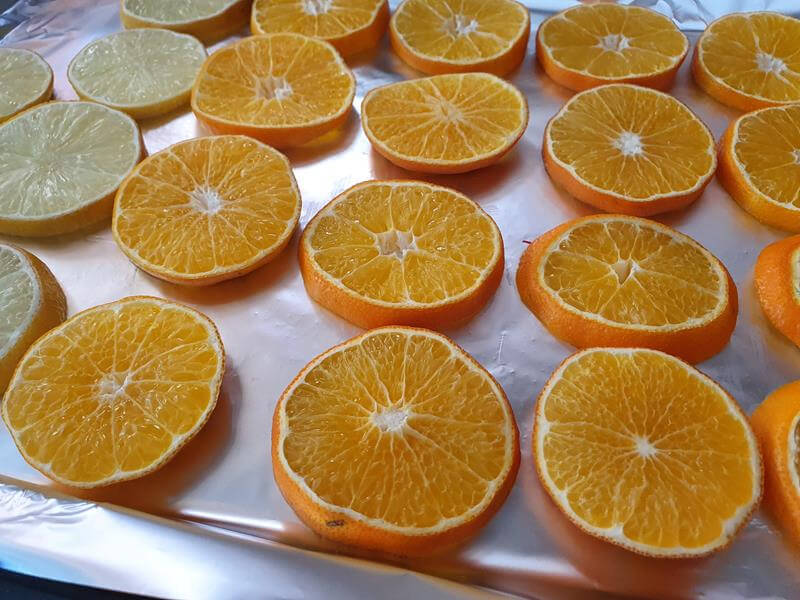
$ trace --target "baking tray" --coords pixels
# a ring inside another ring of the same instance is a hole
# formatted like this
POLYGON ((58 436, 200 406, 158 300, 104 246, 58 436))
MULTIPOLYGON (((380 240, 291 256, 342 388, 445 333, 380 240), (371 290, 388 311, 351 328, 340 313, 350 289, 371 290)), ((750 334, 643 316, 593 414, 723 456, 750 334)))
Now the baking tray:
MULTIPOLYGON (((282 390, 312 357, 360 331, 307 298, 296 262, 297 236, 278 260, 247 276, 209 288, 186 288, 156 280, 136 269, 115 246, 107 223, 93 230, 46 240, 12 239, 44 259, 66 291, 70 313, 132 294, 151 294, 185 302, 208 314, 218 325, 228 353, 228 366, 218 407, 201 433, 162 470, 142 479, 87 493, 58 487, 25 464, 4 427, 0 431, 0 556, 24 556, 11 567, 76 580, 75 568, 63 576, 52 565, 81 565, 78 574, 96 584, 175 597, 251 597, 247 584, 261 585, 262 595, 295 597, 302 580, 309 583, 302 595, 403 595, 466 594, 470 587, 453 587, 415 572, 525 597, 574 598, 620 597, 736 599, 800 598, 800 556, 760 511, 728 550, 708 559, 661 561, 641 557, 588 537, 563 518, 538 484, 529 450, 534 400, 550 373, 573 349, 555 340, 519 300, 513 281, 518 260, 528 241, 556 225, 593 211, 553 186, 545 172, 540 155, 544 124, 572 94, 549 80, 534 61, 532 41, 524 63, 510 78, 530 100, 531 122, 515 151, 493 167, 458 176, 426 176, 399 169, 372 151, 360 127, 358 113, 364 93, 378 85, 420 76, 392 54, 385 37, 377 49, 348 60, 358 79, 353 114, 341 130, 304 147, 287 151, 303 198, 301 227, 330 199, 353 184, 373 178, 416 178, 452 187, 472 197, 493 216, 502 231, 506 249, 505 276, 495 297, 478 317, 464 327, 446 332, 483 364, 502 384, 514 409, 521 433, 522 461, 517 482, 501 511, 475 539, 453 552, 432 559, 404 560, 353 551, 324 541, 304 527, 283 500, 273 480, 268 447, 272 411, 282 390), (169 561, 126 566, 98 549, 124 546, 147 535, 153 543, 176 548, 169 561), (185 579, 209 565, 216 585, 172 586, 170 565, 185 579), (265 549, 262 569, 236 558, 254 547, 265 549), (107 530, 84 518, 98 509, 115 525, 107 530), (401 567, 381 577, 363 559, 401 567), (294 577, 268 577, 277 564, 298 569, 294 577), (331 575, 326 583, 307 573, 318 568, 331 575), (331 559, 327 554, 346 554, 360 560, 331 559), (36 504, 48 507, 38 518, 36 504)), ((800 376, 800 351, 767 325, 753 292, 751 269, 761 247, 783 236, 746 215, 714 181, 694 206, 658 219, 696 238, 726 264, 740 291, 739 321, 729 346, 699 367, 725 387, 749 413, 769 391, 800 376)), ((56 98, 76 98, 64 75, 69 60, 88 41, 120 29, 117 0, 27 0, 0 17, 0 25, 16 25, 1 44, 38 50, 54 67, 56 98)), ((674 18, 694 42, 705 21, 729 11, 767 9, 800 15, 798 0, 640 0, 674 18)), ((148 152, 153 153, 176 141, 209 134, 187 109, 141 123, 148 152)), ((718 138, 738 112, 715 103, 693 84, 685 64, 672 91, 706 122, 718 138)), ((530 3, 533 31, 546 16, 575 2, 553 0, 530 3)))

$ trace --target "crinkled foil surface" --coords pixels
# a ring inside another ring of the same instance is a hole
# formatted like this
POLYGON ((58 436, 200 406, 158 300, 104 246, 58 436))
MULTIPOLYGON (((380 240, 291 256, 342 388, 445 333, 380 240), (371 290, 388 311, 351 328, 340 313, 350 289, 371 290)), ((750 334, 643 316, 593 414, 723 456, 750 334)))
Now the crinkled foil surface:
MULTIPOLYGON (((460 176, 422 176, 399 169, 373 152, 360 127, 358 112, 363 95, 374 86, 419 76, 392 54, 385 38, 377 50, 350 61, 359 82, 352 116, 339 134, 288 152, 303 198, 302 226, 333 196, 359 181, 375 178, 419 178, 456 188, 479 202, 499 224, 506 246, 506 275, 493 301, 470 325, 447 332, 500 380, 513 406, 522 436, 523 459, 516 485, 501 511, 477 537, 457 551, 422 561, 402 561, 370 554, 354 555, 315 536, 298 521, 273 482, 268 446, 271 413, 282 390, 312 357, 360 331, 313 303, 305 293, 296 262, 296 240, 277 261, 245 277, 205 289, 190 289, 158 281, 137 270, 116 247, 107 224, 93 231, 48 240, 12 240, 37 254, 51 267, 67 294, 70 313, 132 294, 153 294, 188 303, 212 317, 221 331, 229 359, 221 400, 205 429, 162 470, 141 480, 82 495, 55 486, 25 464, 4 427, 0 431, 0 562, 7 568, 54 578, 170 597, 192 598, 321 597, 462 597, 503 592, 526 597, 575 599, 622 596, 723 599, 800 598, 800 556, 761 511, 727 550, 707 560, 657 561, 635 555, 587 537, 563 518, 539 486, 531 459, 530 441, 534 401, 549 374, 573 349, 556 341, 519 300, 512 278, 525 243, 562 222, 592 212, 549 182, 540 155, 544 124, 571 95, 550 80, 534 62, 532 41, 525 62, 511 78, 529 98, 532 122, 515 151, 495 166, 460 176)), ((783 235, 749 218, 714 181, 697 204, 659 219, 699 240, 727 265, 740 291, 740 318, 729 346, 699 367, 727 388, 748 413, 772 390, 800 375, 800 351, 768 326, 753 293, 752 267, 760 249, 783 235)), ((25 0, 0 16, 0 27, 14 27, 1 44, 38 50, 54 67, 56 98, 76 98, 64 75, 69 61, 88 41, 120 29, 117 0, 25 0)), ((673 17, 694 41, 706 22, 730 11, 767 9, 800 16, 799 0, 635 0, 673 17)), ((187 110, 141 123, 150 154, 176 141, 209 134, 187 110)), ((715 103, 694 85, 684 64, 673 93, 698 113, 718 137, 738 112, 715 103)), ((567 0, 530 0, 534 30, 547 15, 575 3, 567 0)))

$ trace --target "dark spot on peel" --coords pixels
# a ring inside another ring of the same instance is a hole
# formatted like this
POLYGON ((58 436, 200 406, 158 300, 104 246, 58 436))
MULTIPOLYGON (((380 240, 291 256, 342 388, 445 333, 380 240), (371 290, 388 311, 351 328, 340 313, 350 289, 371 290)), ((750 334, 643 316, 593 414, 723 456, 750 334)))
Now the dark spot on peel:
POLYGON ((331 527, 341 527, 345 525, 345 521, 343 520, 332 520, 326 522, 326 526, 331 527))

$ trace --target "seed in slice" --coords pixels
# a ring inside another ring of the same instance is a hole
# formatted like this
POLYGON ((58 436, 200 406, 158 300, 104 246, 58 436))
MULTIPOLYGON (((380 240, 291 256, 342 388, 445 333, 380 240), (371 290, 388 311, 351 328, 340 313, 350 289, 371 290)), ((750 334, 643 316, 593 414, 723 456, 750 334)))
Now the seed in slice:
POLYGON ((307 291, 312 298, 341 317, 364 328, 393 324, 420 326, 438 329, 453 327, 470 319, 484 307, 499 286, 504 266, 503 242, 499 229, 489 215, 469 198, 451 189, 415 181, 371 181, 356 185, 333 199, 307 224, 300 242, 300 266, 307 291))
POLYGON ((68 79, 80 98, 100 103, 122 111, 136 118, 147 118, 163 114, 187 103, 196 77, 206 57, 205 48, 197 39, 191 36, 161 29, 137 29, 114 33, 94 41, 83 48, 70 62, 67 73, 68 79))
POLYGON ((497 161, 514 147, 526 129, 528 121, 527 101, 517 88, 501 79, 485 72, 442 75, 394 83, 371 90, 364 98, 361 108, 362 127, 376 151, 393 163, 405 169, 434 173, 461 173, 484 167, 497 161))
POLYGON ((30 109, 0 126, 0 233, 15 235, 46 236, 61 234, 83 228, 110 217, 114 193, 142 156, 144 148, 138 126, 132 118, 116 110, 91 102, 51 102, 30 109))
POLYGON ((296 33, 325 40, 331 44, 344 57, 375 47, 385 31, 389 20, 389 6, 387 0, 255 0, 252 7, 251 30, 254 35, 285 32, 296 33))
POLYGON ((795 235, 773 243, 763 249, 756 262, 754 272, 754 281, 757 294, 763 311, 773 326, 795 344, 800 346, 800 235, 795 235))
POLYGON ((408 64, 424 73, 435 74, 481 71, 503 76, 516 68, 524 58, 530 31, 530 17, 526 7, 512 0, 404 0, 396 10, 390 22, 390 39, 395 52, 408 64))
POLYGON ((575 94, 549 122, 545 129, 543 148, 544 163, 550 177, 578 200, 604 210, 639 216, 648 216, 685 207, 697 199, 710 181, 717 166, 714 138, 708 129, 690 109, 671 96, 653 89, 627 84, 609 84, 575 94))
POLYGON ((143 160, 120 187, 115 201, 112 227, 115 241, 132 262, 151 275, 176 283, 192 285, 208 285, 248 273, 275 258, 285 247, 298 223, 301 204, 300 195, 288 161, 282 154, 272 148, 245 136, 210 136, 180 142, 143 160))
POLYGON ((427 554, 462 541, 480 529, 502 505, 514 482, 520 460, 517 426, 504 392, 488 372, 450 339, 428 330, 400 327, 375 329, 331 349, 309 362, 284 392, 276 406, 272 427, 272 460, 274 476, 285 499, 305 524, 323 537, 354 546, 403 555, 427 554))
POLYGON ((35 342, 21 360, 10 383, 2 407, 2 416, 17 446, 26 461, 49 478, 74 487, 91 488, 140 477, 160 468, 203 426, 215 406, 224 369, 223 345, 214 324, 205 316, 185 306, 158 298, 131 297, 82 311, 35 342))
POLYGON ((661 350, 695 363, 714 356, 728 343, 737 319, 738 297, 734 282, 721 262, 693 239, 670 228, 650 220, 620 215, 595 215, 569 221, 544 234, 528 246, 521 259, 517 275, 517 285, 522 300, 554 336, 579 348, 598 346, 641 346, 661 350))
POLYGON ((0 281, 4 282, 0 290, 0 396, 2 396, 18 362, 30 345, 38 338, 52 328, 63 322, 66 317, 66 300, 60 285, 46 265, 33 255, 18 247, 10 244, 0 243, 0 281))
POLYGON ((218 133, 247 135, 278 148, 300 145, 337 128, 345 122, 350 112, 355 92, 355 78, 334 48, 324 41, 292 33, 280 33, 248 37, 216 51, 205 61, 192 92, 191 105, 197 118, 218 133))
POLYGON ((120 18, 125 29, 144 28, 162 28, 192 35, 206 43, 214 42, 236 32, 244 27, 249 16, 250 4, 249 0, 184 0, 176 1, 154 0, 121 0, 120 18))
POLYGON ((537 473, 547 493, 570 520, 587 533, 640 554, 670 558, 693 557, 711 554, 728 545, 756 508, 762 493, 762 469, 758 444, 740 407, 717 383, 681 360, 655 350, 592 348, 567 358, 550 378, 539 397, 534 418, 533 450, 537 473))
POLYGON ((744 209, 761 222, 787 231, 800 232, 800 104, 783 107, 771 107, 743 115, 731 123, 720 145, 718 178, 732 198, 744 209))
POLYGON ((692 64, 692 72, 695 80, 708 94, 721 103, 747 111, 770 106, 782 105, 800 101, 800 20, 773 12, 749 12, 726 15, 708 25, 697 43, 692 64))
POLYGON ((48 63, 36 53, 28 50, 2 47, 0 51, 0 124, 25 109, 49 99, 53 90, 53 72, 48 63))
POLYGON ((681 64, 685 58, 689 47, 688 40, 670 18, 643 7, 606 3, 574 6, 545 20, 539 28, 536 38, 536 55, 544 71, 557 83, 573 90, 580 91, 608 83, 619 82, 633 83, 662 90, 670 87, 681 64))
POLYGON ((755 434, 759 441, 764 461, 765 473, 764 481, 765 485, 764 503, 779 523, 796 541, 800 544, 800 382, 796 381, 779 388, 766 397, 762 403, 751 415, 751 424, 755 434))

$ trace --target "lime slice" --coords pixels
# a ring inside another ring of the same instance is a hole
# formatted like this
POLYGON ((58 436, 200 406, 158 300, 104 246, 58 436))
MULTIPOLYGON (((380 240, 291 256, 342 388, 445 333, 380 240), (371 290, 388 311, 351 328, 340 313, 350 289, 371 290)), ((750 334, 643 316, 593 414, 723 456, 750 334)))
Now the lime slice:
POLYGON ((11 48, 0 48, 0 123, 8 119, 27 108, 48 99, 52 95, 53 81, 53 73, 47 62, 36 53, 28 50, 11 48))

